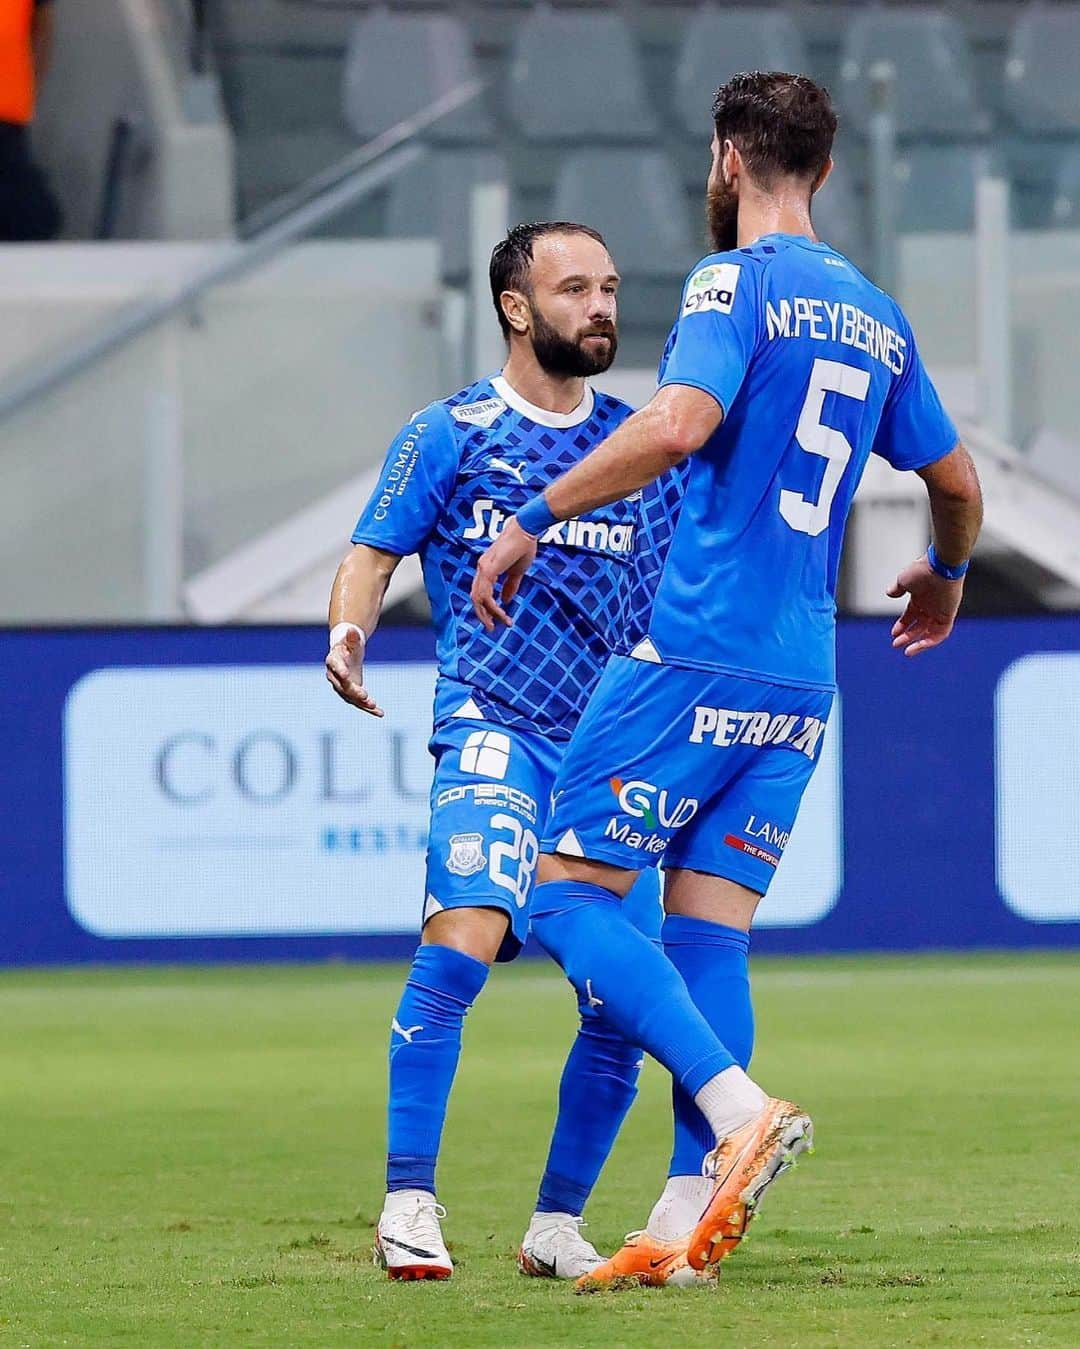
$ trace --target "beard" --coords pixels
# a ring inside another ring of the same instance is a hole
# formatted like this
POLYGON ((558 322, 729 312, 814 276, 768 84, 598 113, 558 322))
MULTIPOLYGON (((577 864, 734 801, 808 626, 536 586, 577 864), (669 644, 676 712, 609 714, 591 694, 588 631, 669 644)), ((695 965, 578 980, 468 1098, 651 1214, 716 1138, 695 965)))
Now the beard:
POLYGON ((713 251, 719 252, 733 250, 737 247, 738 237, 738 195, 728 186, 722 183, 718 186, 708 188, 706 195, 706 212, 708 235, 713 251))
POLYGON ((614 323, 599 322, 583 330, 571 339, 561 335, 536 308, 532 307, 533 324, 532 345, 538 363, 549 374, 562 376, 589 377, 606 371, 614 361, 617 350, 617 334, 614 323), (602 336, 608 339, 606 346, 593 351, 584 346, 584 341, 591 336, 602 336))

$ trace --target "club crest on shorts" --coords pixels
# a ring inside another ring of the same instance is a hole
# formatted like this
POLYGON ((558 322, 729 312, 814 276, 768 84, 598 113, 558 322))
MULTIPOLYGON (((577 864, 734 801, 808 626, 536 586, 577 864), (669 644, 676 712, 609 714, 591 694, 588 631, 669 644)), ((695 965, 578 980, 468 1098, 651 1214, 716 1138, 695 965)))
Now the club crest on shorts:
POLYGON ((450 847, 446 865, 449 873, 463 877, 468 877, 482 870, 486 863, 483 847, 483 836, 479 833, 463 833, 450 836, 449 842, 450 847))

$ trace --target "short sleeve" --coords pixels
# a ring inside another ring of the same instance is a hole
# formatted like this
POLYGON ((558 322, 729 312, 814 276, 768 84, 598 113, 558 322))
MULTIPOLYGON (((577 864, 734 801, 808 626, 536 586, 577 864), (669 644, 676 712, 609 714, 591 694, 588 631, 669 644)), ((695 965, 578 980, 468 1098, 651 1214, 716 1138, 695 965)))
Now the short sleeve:
POLYGON ((712 395, 727 415, 745 375, 758 338, 758 308, 756 278, 751 264, 707 260, 690 275, 684 287, 679 317, 669 341, 660 375, 660 386, 679 384, 699 388, 712 395))
POLYGON ((452 493, 458 469, 458 451, 448 416, 443 408, 436 404, 419 412, 398 435, 389 448, 376 485, 352 535, 352 542, 367 544, 404 556, 416 552, 433 530, 452 493))
POLYGON ((872 451, 899 470, 914 470, 936 462, 954 449, 959 439, 958 433, 922 363, 909 325, 904 322, 904 333, 907 339, 906 356, 903 371, 896 380, 886 401, 872 451))

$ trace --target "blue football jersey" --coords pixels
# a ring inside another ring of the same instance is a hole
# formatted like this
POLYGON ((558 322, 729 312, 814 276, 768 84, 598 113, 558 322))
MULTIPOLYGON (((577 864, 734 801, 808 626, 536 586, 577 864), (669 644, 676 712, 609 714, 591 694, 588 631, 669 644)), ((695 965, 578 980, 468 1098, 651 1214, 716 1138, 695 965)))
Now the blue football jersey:
POLYGON ((647 626, 648 658, 701 669, 757 675, 788 684, 827 688, 834 684, 835 594, 844 527, 854 493, 872 450, 898 469, 923 468, 954 449, 958 437, 922 365, 908 322, 897 304, 829 246, 802 237, 773 234, 748 247, 704 258, 685 283, 680 312, 660 365, 660 385, 689 385, 707 391, 724 409, 722 425, 691 459, 684 500, 647 626))
POLYGON ((632 572, 627 594, 626 608, 616 649, 619 654, 627 654, 646 636, 655 595, 682 504, 690 463, 685 461, 669 470, 644 488, 641 493, 632 572))
POLYGON ((621 401, 589 389, 577 411, 562 416, 533 407, 497 375, 418 411, 391 445, 376 487, 353 533, 352 540, 402 555, 419 552, 437 631, 440 680, 435 719, 442 720, 470 698, 481 715, 502 725, 534 730, 557 739, 568 739, 625 623, 629 592, 641 565, 636 562, 640 500, 622 500, 547 530, 513 607, 514 625, 488 634, 475 616, 469 596, 477 559, 497 536, 507 519, 613 431, 633 410, 621 401))

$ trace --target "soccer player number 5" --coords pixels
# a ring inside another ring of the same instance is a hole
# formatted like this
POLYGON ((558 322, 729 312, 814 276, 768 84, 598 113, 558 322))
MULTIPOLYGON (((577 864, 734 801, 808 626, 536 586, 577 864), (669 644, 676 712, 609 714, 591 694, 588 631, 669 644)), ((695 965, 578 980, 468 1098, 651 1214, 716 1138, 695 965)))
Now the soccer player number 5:
POLYGON ((852 451, 852 444, 840 430, 822 424, 825 394, 831 392, 863 402, 867 397, 871 377, 867 371, 839 362, 818 357, 813 366, 808 389, 796 431, 796 441, 805 452, 825 457, 828 461, 817 502, 809 501, 800 493, 785 489, 780 492, 780 515, 792 529, 816 537, 828 527, 833 499, 852 451))

